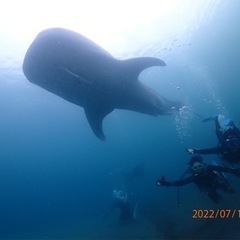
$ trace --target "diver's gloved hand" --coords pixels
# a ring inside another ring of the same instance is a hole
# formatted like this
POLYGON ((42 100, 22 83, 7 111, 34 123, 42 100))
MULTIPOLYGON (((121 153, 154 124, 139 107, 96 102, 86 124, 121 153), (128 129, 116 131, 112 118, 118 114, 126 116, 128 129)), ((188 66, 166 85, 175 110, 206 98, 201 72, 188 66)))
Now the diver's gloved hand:
POLYGON ((188 148, 185 150, 190 154, 194 154, 194 149, 188 148))
POLYGON ((168 181, 163 181, 165 182, 161 182, 161 186, 166 186, 167 187, 172 186, 172 183, 168 181))
POLYGON ((158 187, 159 186, 167 186, 167 187, 172 185, 172 183, 168 181, 165 180, 165 177, 161 177, 161 179, 158 179, 156 183, 158 187))
POLYGON ((234 172, 233 172, 235 175, 240 177, 240 168, 238 168, 234 169, 234 172))

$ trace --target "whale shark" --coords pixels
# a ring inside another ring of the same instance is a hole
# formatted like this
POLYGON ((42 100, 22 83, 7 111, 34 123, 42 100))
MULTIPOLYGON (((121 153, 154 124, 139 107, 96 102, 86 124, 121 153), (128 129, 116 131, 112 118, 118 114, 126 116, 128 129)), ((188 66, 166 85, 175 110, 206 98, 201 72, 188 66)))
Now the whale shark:
POLYGON ((72 103, 84 108, 86 117, 94 134, 101 140, 105 140, 102 124, 104 118, 115 109, 121 109, 133 111, 154 116, 171 114, 176 110, 180 109, 181 103, 169 100, 161 96, 138 80, 140 74, 144 69, 155 66, 166 66, 165 62, 155 57, 141 57, 122 60, 116 58, 94 42, 82 35, 69 29, 59 28, 50 28, 42 31, 37 35, 27 50, 24 59, 22 68, 27 79, 32 83, 72 103))

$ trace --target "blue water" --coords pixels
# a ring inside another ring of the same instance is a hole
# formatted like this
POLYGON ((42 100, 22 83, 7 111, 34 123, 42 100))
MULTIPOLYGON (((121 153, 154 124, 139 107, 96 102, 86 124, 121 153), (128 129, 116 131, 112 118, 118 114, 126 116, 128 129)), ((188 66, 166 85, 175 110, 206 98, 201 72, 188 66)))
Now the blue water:
MULTIPOLYGON (((240 179, 234 176, 229 176, 229 180, 236 190, 233 195, 223 194, 222 204, 216 206, 192 184, 180 189, 181 208, 178 204, 176 188, 157 188, 155 184, 157 178, 164 174, 168 180, 178 180, 185 170, 189 157, 185 151, 187 147, 208 147, 217 145, 213 123, 201 123, 202 118, 221 113, 235 120, 236 124, 240 126, 239 108, 240 96, 240 81, 239 58, 240 54, 239 1, 207 1, 200 15, 198 24, 185 29, 173 39, 162 42, 156 37, 153 41, 127 54, 124 48, 117 50, 116 55, 121 58, 139 56, 155 56, 166 61, 168 67, 148 69, 140 75, 140 80, 162 95, 171 99, 183 101, 190 110, 172 116, 154 117, 123 110, 116 110, 105 118, 103 127, 108 141, 102 142, 94 136, 87 122, 82 108, 69 103, 58 97, 28 82, 21 70, 23 54, 15 56, 9 43, 13 42, 16 49, 21 48, 21 41, 15 38, 7 39, 5 34, 0 32, 2 57, 0 59, 0 107, 1 111, 0 130, 0 239, 157 239, 240 239, 239 219, 193 219, 193 209, 240 209, 240 179), (112 189, 123 189, 128 192, 130 200, 139 204, 135 221, 128 225, 119 224, 116 211, 106 219, 102 217, 112 204, 112 189), (144 172, 126 183, 126 174, 139 164, 143 164, 144 172), (8 48, 3 47, 7 43, 8 48)), ((173 31, 167 18, 164 23, 156 21, 153 25, 161 32, 173 31)), ((213 159, 218 160, 217 156, 205 156, 206 161, 213 159)), ((191 15, 191 2, 186 2, 189 6, 187 15, 191 15)), ((24 53, 29 45, 25 44, 20 53, 24 53)))

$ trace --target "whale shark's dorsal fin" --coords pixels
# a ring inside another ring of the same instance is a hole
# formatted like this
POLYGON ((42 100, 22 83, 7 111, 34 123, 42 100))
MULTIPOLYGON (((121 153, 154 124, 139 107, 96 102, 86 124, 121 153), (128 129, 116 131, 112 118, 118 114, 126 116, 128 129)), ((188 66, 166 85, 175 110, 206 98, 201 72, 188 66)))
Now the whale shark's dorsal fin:
POLYGON ((139 75, 144 69, 155 66, 166 66, 166 63, 163 61, 157 58, 151 57, 141 57, 137 58, 133 58, 125 60, 120 60, 122 68, 124 69, 124 72, 127 72, 128 76, 130 75, 132 76, 127 79, 131 78, 133 80, 137 80, 139 75))

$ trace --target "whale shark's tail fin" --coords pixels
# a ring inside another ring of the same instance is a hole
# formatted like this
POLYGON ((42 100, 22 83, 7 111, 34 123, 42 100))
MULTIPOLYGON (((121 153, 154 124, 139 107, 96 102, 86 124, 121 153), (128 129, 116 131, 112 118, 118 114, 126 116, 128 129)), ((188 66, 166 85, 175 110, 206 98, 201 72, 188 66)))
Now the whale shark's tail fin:
MULTIPOLYGON (((183 104, 181 103, 169 100, 158 94, 155 91, 148 87, 140 83, 136 85, 138 89, 138 93, 143 97, 140 99, 145 101, 144 103, 142 100, 141 108, 137 109, 133 109, 136 111, 149 114, 154 116, 161 115, 171 115, 174 111, 179 111, 183 104)), ((120 79, 126 83, 137 82, 139 76, 142 71, 150 67, 159 66, 166 66, 166 63, 160 59, 152 57, 141 57, 137 58, 133 58, 124 60, 119 60, 119 67, 121 71, 125 75, 120 79)), ((138 103, 138 108, 140 105, 138 103)))

